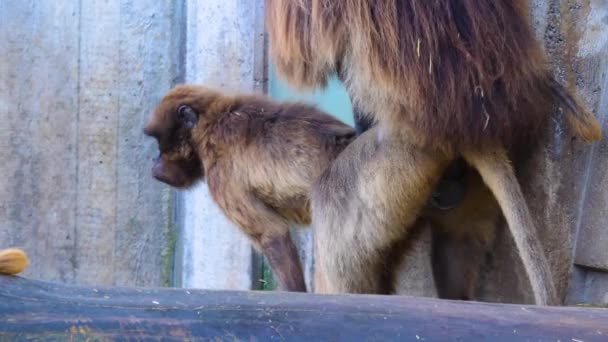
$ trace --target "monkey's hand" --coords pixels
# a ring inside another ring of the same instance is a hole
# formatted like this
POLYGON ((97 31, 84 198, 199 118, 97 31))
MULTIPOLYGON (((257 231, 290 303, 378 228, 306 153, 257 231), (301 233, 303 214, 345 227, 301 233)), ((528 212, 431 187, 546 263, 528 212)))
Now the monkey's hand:
POLYGON ((25 269, 29 262, 26 253, 20 249, 16 248, 8 248, 0 251, 0 274, 4 274, 13 275, 21 272, 25 269))

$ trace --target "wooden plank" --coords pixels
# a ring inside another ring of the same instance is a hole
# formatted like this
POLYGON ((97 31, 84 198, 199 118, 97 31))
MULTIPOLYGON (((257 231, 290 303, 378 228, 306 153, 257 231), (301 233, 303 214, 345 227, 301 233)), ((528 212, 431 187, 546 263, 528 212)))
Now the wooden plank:
POLYGON ((75 280, 74 266, 75 224, 77 157, 78 79, 79 23, 80 10, 77 2, 27 1, 1 0, 0 5, 0 170, 0 247, 19 246, 26 250, 35 262, 23 274, 43 279, 70 282, 75 280))
POLYGON ((400 296, 344 295, 318 295, 278 292, 257 292, 140 288, 100 288, 68 286, 3 275, 0 279, 0 338, 7 340, 121 339, 181 341, 186 340, 251 340, 328 341, 393 340, 416 341, 456 340, 473 341, 485 340, 500 341, 605 341, 608 336, 608 310, 597 308, 540 307, 451 301, 400 296))

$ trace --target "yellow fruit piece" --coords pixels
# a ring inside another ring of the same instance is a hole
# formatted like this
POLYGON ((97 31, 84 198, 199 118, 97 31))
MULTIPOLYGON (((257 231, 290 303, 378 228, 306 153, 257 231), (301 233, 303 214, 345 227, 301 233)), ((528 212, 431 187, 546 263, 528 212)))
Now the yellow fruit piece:
POLYGON ((25 252, 20 249, 16 248, 8 248, 10 249, 0 250, 0 274, 8 274, 13 275, 22 272, 26 267, 30 263, 25 252))

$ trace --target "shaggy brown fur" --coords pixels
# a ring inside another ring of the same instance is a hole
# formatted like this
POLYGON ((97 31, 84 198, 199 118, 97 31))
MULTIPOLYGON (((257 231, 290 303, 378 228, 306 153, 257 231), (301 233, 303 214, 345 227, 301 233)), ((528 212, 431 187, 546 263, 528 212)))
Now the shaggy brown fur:
MULTIPOLYGON (((433 274, 437 292, 439 298, 469 300, 475 299, 480 269, 494 243, 498 221, 502 218, 501 210, 493 195, 484 183, 478 172, 459 159, 451 164, 443 174, 428 205, 424 207, 415 227, 410 228, 412 234, 399 241, 385 253, 382 264, 384 275, 382 293, 391 293, 394 289, 395 276, 394 271, 404 256, 404 250, 410 249, 412 240, 416 239, 421 228, 429 224, 432 229, 431 258, 433 274)), ((355 127, 359 135, 375 125, 374 118, 354 106, 355 127)))
POLYGON ((204 177, 214 200, 228 218, 238 225, 251 239, 255 246, 265 254, 282 288, 293 291, 305 291, 304 279, 296 249, 290 237, 288 228, 290 223, 310 224, 308 192, 313 181, 355 136, 352 128, 311 106, 297 103, 278 103, 261 96, 250 95, 226 94, 203 87, 181 84, 166 94, 151 116, 145 128, 146 134, 157 137, 161 154, 152 172, 156 178, 171 185, 182 188, 190 186, 204 177))
POLYGON ((364 134, 346 149, 313 187, 312 200, 316 238, 316 253, 322 264, 316 265, 318 290, 324 292, 377 292, 377 280, 365 279, 366 269, 380 262, 379 252, 408 232, 403 227, 413 223, 438 176, 451 161, 461 155, 477 170, 496 197, 507 220, 533 288, 536 303, 545 304, 557 301, 550 271, 530 215, 508 157, 507 147, 534 137, 550 115, 554 104, 564 106, 574 132, 585 141, 599 140, 601 132, 597 121, 576 99, 554 80, 541 49, 532 33, 526 0, 489 0, 469 1, 447 0, 268 0, 266 17, 270 40, 270 54, 279 72, 295 85, 312 87, 325 84, 329 74, 335 71, 344 82, 353 102, 365 112, 372 113, 380 125, 364 134), (352 195, 344 199, 335 195, 342 186, 352 195))
POLYGON ((585 141, 597 140, 601 134, 596 122, 554 79, 541 49, 532 32, 526 0, 493 0, 471 1, 443 0, 436 1, 414 0, 269 0, 267 18, 271 44, 270 53, 280 73, 297 86, 312 87, 325 84, 330 73, 338 71, 355 103, 364 111, 374 113, 388 123, 396 123, 401 127, 404 120, 422 144, 443 148, 450 147, 458 149, 492 141, 508 144, 521 138, 520 134, 535 134, 550 114, 553 103, 559 103, 572 112, 571 123, 578 126, 585 141))

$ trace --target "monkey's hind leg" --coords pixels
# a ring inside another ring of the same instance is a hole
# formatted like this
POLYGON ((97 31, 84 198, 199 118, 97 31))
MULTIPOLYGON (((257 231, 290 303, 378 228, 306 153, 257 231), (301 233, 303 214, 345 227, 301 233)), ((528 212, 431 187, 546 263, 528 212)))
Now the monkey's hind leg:
POLYGON ((343 151, 334 162, 319 178, 313 186, 311 192, 312 223, 315 245, 315 293, 386 293, 390 287, 382 282, 385 267, 390 247, 406 235, 409 227, 413 225, 432 191, 448 161, 447 157, 434 153, 425 152, 412 144, 403 136, 385 136, 384 140, 379 139, 378 128, 373 128, 360 136, 343 151))

